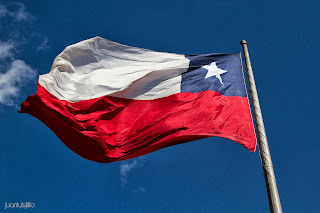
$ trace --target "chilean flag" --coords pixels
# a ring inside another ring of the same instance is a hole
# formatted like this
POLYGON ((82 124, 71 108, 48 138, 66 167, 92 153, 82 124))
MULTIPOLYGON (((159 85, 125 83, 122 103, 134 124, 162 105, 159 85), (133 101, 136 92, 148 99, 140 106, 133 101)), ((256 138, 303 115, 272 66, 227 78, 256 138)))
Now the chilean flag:
POLYGON ((65 145, 83 158, 97 162, 106 163, 133 158, 167 147, 207 137, 216 136, 232 140, 242 145, 251 151, 255 151, 256 139, 243 77, 240 54, 221 54, 187 55, 159 52, 124 45, 107 40, 100 37, 95 37, 67 47, 55 59, 50 72, 39 77, 39 82, 36 94, 29 97, 21 106, 21 113, 27 113, 39 119, 53 131, 65 145))

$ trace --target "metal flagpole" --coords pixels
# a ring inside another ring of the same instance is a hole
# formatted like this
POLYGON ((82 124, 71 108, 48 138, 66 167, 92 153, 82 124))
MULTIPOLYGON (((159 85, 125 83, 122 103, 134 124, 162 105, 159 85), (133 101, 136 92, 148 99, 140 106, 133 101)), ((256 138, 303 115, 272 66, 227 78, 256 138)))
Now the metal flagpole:
POLYGON ((249 84, 252 101, 257 133, 259 141, 259 148, 262 165, 265 179, 269 202, 270 209, 271 213, 282 213, 282 209, 281 205, 278 191, 273 167, 270 153, 267 139, 261 111, 258 96, 254 78, 250 60, 246 41, 242 39, 241 43, 244 53, 247 70, 249 84))

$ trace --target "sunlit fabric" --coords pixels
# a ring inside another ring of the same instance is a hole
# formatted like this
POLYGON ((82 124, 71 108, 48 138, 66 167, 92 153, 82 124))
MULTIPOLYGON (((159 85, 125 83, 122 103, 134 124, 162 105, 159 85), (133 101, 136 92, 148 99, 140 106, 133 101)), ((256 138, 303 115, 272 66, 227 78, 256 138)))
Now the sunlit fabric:
POLYGON ((163 53, 119 44, 99 37, 95 37, 67 47, 63 52, 56 57, 49 73, 40 76, 37 93, 29 97, 21 106, 21 113, 28 113, 42 121, 60 138, 63 143, 76 153, 89 160, 105 163, 133 158, 167 147, 207 137, 217 136, 232 140, 242 145, 251 151, 255 150, 256 140, 243 78, 240 54, 221 54, 187 55, 168 53, 163 53))

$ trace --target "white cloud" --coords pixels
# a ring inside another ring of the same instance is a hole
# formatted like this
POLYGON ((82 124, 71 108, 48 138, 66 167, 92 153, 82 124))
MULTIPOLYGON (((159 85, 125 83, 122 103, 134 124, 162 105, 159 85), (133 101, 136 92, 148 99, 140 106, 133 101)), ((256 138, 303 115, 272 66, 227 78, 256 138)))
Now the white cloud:
POLYGON ((0 40, 0 60, 8 57, 12 57, 13 54, 12 53, 14 47, 13 43, 9 42, 10 41, 5 42, 1 42, 0 40))
POLYGON ((26 11, 26 8, 24 4, 20 3, 15 3, 15 6, 17 6, 17 8, 12 10, 9 10, 7 6, 2 4, 0 4, 0 18, 7 17, 11 17, 15 19, 15 20, 19 22, 24 21, 31 21, 35 19, 35 17, 31 15, 31 14, 26 11))
POLYGON ((17 11, 12 12, 11 15, 13 17, 18 21, 30 21, 34 19, 34 16, 33 16, 29 13, 26 11, 26 9, 25 5, 21 3, 17 3, 18 7, 19 7, 17 11))
POLYGON ((127 178, 127 176, 130 171, 138 166, 138 161, 136 160, 134 160, 130 163, 126 161, 125 162, 121 162, 120 169, 120 177, 121 185, 122 187, 126 185, 128 183, 127 178))
POLYGON ((38 47, 33 48, 38 51, 45 50, 49 48, 47 37, 33 31, 29 22, 35 19, 26 9, 25 5, 21 3, 4 3, 0 3, 0 19, 6 25, 0 26, 0 32, 2 35, 2 40, 0 40, 0 105, 16 106, 15 101, 20 101, 18 98, 21 94, 23 86, 29 82, 34 80, 36 76, 36 70, 23 60, 19 55, 19 54, 23 53, 23 48, 28 45, 33 45, 38 42, 38 47))
POLYGON ((41 44, 37 47, 37 51, 40 51, 45 50, 51 47, 48 45, 48 38, 45 36, 41 44))
POLYGON ((129 184, 128 177, 129 176, 128 174, 133 172, 133 170, 143 165, 143 164, 145 157, 141 156, 141 157, 131 160, 122 161, 120 165, 120 175, 121 187, 130 187, 133 193, 141 192, 145 192, 147 191, 145 187, 141 186, 142 185, 132 186, 133 185, 129 184))
POLYGON ((143 192, 147 191, 146 190, 144 187, 140 186, 139 185, 139 190, 143 192))
POLYGON ((8 12, 7 7, 5 7, 5 6, 0 4, 0 18, 7 16, 8 12))
POLYGON ((7 42, 0 41, 0 104, 11 106, 15 106, 15 101, 14 103, 15 98, 19 96, 21 88, 30 80, 36 76, 36 71, 22 60, 16 59, 14 51, 18 44, 11 41, 5 41, 7 42))
POLYGON ((20 91, 21 87, 36 76, 36 71, 24 62, 25 61, 19 60, 13 60, 8 70, 4 73, 0 73, 0 103, 6 105, 10 106, 14 106, 14 98, 18 96, 20 91))

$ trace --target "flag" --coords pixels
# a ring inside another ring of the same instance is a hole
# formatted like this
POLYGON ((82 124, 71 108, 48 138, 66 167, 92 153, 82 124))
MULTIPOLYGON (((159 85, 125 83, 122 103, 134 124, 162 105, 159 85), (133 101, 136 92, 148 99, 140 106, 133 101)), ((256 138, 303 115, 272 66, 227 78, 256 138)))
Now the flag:
POLYGON ((242 70, 240 54, 219 54, 187 55, 159 52, 124 45, 98 37, 95 37, 69 46, 55 58, 50 72, 39 77, 38 87, 35 95, 29 96, 25 102, 21 104, 21 113, 27 113, 39 119, 53 131, 66 146, 85 159, 103 163, 118 161, 136 157, 170 146, 208 137, 217 136, 232 140, 242 145, 251 151, 255 151, 256 141, 242 70))

